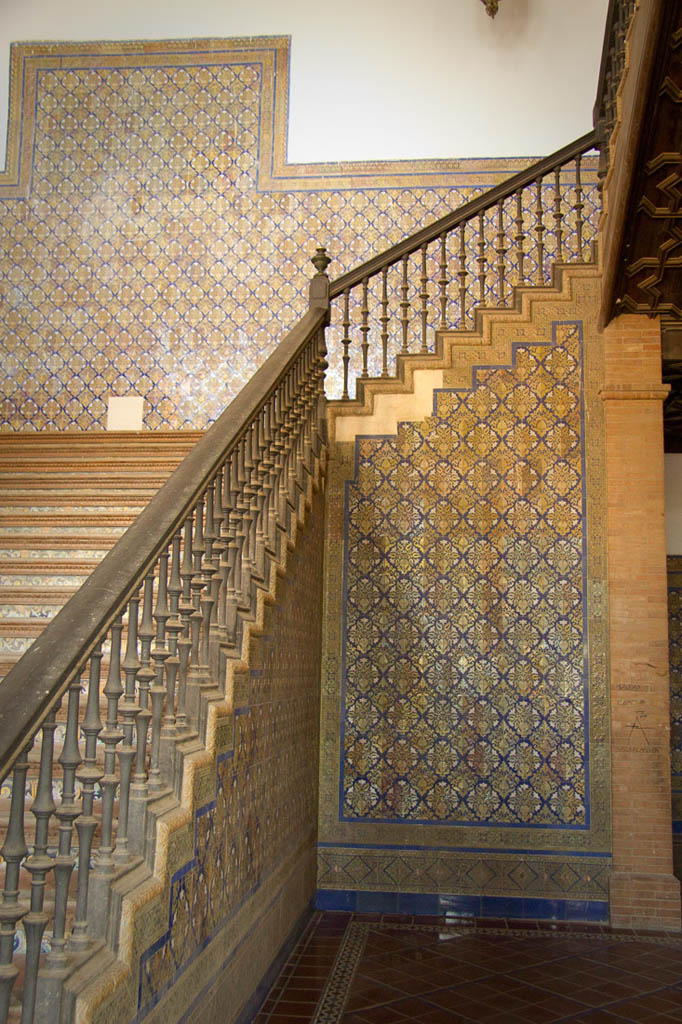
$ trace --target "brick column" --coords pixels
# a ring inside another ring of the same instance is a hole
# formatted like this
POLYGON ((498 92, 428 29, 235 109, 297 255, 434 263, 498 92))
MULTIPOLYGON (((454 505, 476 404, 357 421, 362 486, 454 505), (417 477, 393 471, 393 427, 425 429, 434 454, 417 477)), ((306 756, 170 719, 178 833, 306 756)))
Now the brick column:
POLYGON ((660 321, 643 316, 622 314, 605 329, 605 379, 602 394, 605 406, 611 707, 613 867, 610 895, 613 926, 680 930, 680 884, 672 873, 672 851, 666 558, 664 508, 662 401, 668 389, 661 384, 660 321))

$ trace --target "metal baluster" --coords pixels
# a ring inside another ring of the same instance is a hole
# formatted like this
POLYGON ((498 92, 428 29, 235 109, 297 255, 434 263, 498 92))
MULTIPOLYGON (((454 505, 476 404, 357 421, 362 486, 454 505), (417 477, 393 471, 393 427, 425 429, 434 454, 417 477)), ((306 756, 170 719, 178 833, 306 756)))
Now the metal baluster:
POLYGON ((216 539, 214 510, 216 478, 207 487, 205 495, 205 554, 202 560, 201 566, 203 581, 203 589, 201 594, 200 605, 202 616, 202 626, 200 656, 202 666, 208 680, 210 636, 211 626, 215 604, 215 594, 214 581, 217 571, 214 561, 214 546, 216 539))
POLYGON ((382 327, 381 331, 382 353, 382 377, 388 377, 388 325, 389 321, 388 308, 388 302, 387 279, 388 269, 385 265, 382 270, 381 314, 380 319, 382 327))
POLYGON ((421 306, 421 353, 428 353, 427 336, 428 302, 429 295, 427 284, 428 284, 427 269, 427 244, 421 246, 421 273, 420 284, 421 288, 420 292, 421 306))
POLYGON ((177 697, 176 726, 178 732, 185 732, 188 728, 186 705, 186 698, 190 652, 192 645, 190 634, 190 618, 193 612, 194 608, 191 598, 191 583, 193 575, 192 554, 193 532, 193 519, 191 513, 185 522, 182 555, 182 560, 179 572, 182 583, 182 593, 179 600, 178 609, 181 621, 181 630, 177 645, 179 661, 177 684, 177 697))
POLYGON ((179 605, 183 587, 180 573, 182 537, 179 529, 173 537, 171 549, 171 566, 168 584, 169 604, 169 615, 166 627, 168 635, 168 656, 165 663, 166 702, 161 731, 161 761, 162 769, 170 780, 173 758, 172 743, 178 731, 176 717, 176 697, 180 665, 179 646, 179 639, 183 629, 183 625, 179 610, 179 605))
POLYGON ((515 219, 516 231, 514 238, 516 244, 517 264, 517 285, 521 285, 525 282, 524 267, 524 257, 525 259, 524 246, 525 236, 523 226, 523 202, 522 189, 516 193, 516 217, 515 219))
POLYGON ((100 644, 91 655, 86 709, 81 728, 85 741, 85 755, 77 772, 77 778, 82 787, 82 812, 76 820, 76 828, 78 835, 78 875, 76 913, 69 946, 76 951, 84 951, 88 946, 88 901, 91 853, 97 820, 93 813, 95 793, 95 786, 102 780, 103 772, 97 765, 97 744, 102 725, 99 706, 100 690, 100 678, 102 654, 100 644))
POLYGON ((362 307, 361 312, 362 320, 361 329, 362 341, 361 345, 362 357, 362 367, 361 378, 368 378, 368 342, 369 326, 368 319, 369 315, 368 298, 368 279, 366 276, 362 283, 362 307))
POLYGON ((197 729, 199 724, 199 695, 198 688, 205 679, 204 666, 201 662, 201 648, 200 643, 202 619, 201 602, 204 586, 202 571, 202 562, 205 551, 204 532, 204 497, 200 496, 194 514, 194 530, 192 550, 193 569, 190 586, 193 609, 189 619, 191 644, 185 701, 188 720, 192 729, 197 729))
POLYGON ((24 822, 26 787, 26 778, 29 766, 29 754, 33 743, 33 739, 21 752, 14 766, 12 777, 12 792, 8 825, 3 846, 0 852, 5 862, 4 886, 0 903, 0 1021, 7 1022, 12 988, 20 970, 13 962, 14 942, 18 923, 28 911, 28 904, 20 900, 19 881, 22 862, 29 851, 25 839, 24 822))
POLYGON ((212 609, 209 627, 209 650, 210 678, 219 678, 219 664, 218 653, 221 645, 225 641, 223 612, 225 583, 224 576, 224 558, 227 545, 224 532, 225 510, 223 506, 224 488, 224 469, 220 468, 214 482, 214 538, 212 542, 212 561, 213 571, 211 585, 212 609))
POLYGON ((42 978, 39 984, 42 1004, 49 1000, 54 1016, 58 1018, 64 971, 67 965, 66 946, 66 919, 70 882, 76 862, 72 849, 74 823, 81 809, 76 801, 76 772, 82 760, 78 744, 79 716, 79 706, 81 690, 81 679, 79 675, 71 681, 68 690, 67 717, 66 730, 62 750, 58 760, 62 768, 62 796, 54 815, 59 822, 58 851, 54 861, 55 891, 55 902, 53 928, 50 951, 46 959, 47 976, 42 978))
POLYGON ((583 261, 583 220, 582 213, 584 206, 582 199, 581 170, 581 156, 577 155, 575 163, 575 202, 576 224, 577 248, 578 261, 583 261))
MULTIPOLYGON (((111 645, 108 677, 103 692, 107 700, 107 713, 105 728, 101 731, 100 738, 104 745, 104 774, 101 779, 102 805, 101 841, 95 868, 97 877, 108 877, 114 872, 113 853, 113 811, 118 779, 116 772, 116 746, 124 737, 118 721, 118 705, 123 692, 120 669, 121 653, 122 618, 120 614, 111 627, 111 645)), ((97 924, 104 924, 99 918, 97 924)), ((99 909, 103 908, 100 900, 99 909)))
POLYGON ((152 616, 153 600, 154 571, 152 568, 145 577, 143 596, 143 611, 138 634, 140 642, 140 654, 139 669, 137 673, 139 706, 140 709, 135 720, 136 730, 136 748, 135 769, 131 786, 130 826, 129 830, 133 851, 143 856, 147 801, 149 797, 147 769, 147 749, 149 729, 152 717, 149 695, 156 674, 151 665, 151 645, 154 638, 154 625, 152 616))
POLYGON ((350 362, 349 348, 351 341, 349 336, 350 326, 349 305, 350 289, 346 288, 344 292, 343 319, 342 323, 343 331, 342 346, 343 344, 343 391, 342 398, 345 400, 349 399, 348 383, 349 379, 349 360, 350 362))
POLYGON ((461 330, 466 327, 466 293, 467 287, 466 282, 468 274, 466 264, 466 251, 465 236, 466 226, 464 222, 460 226, 459 265, 457 274, 459 281, 460 326, 461 330))
POLYGON ((231 453, 228 480, 230 488, 229 530, 228 555, 228 584, 226 602, 226 627, 228 642, 237 645, 238 608, 240 601, 241 563, 241 538, 239 510, 237 506, 238 498, 238 455, 236 449, 231 453))
POLYGON ((150 765, 149 772, 149 791, 154 792, 163 788, 160 757, 163 707, 166 690, 164 683, 167 662, 170 656, 170 651, 166 639, 166 625, 170 617, 168 605, 168 571, 169 555, 167 549, 159 555, 158 582, 156 601, 153 617, 156 624, 156 630, 151 655, 154 665, 153 680, 150 687, 151 715, 150 765))
POLYGON ((500 199, 497 206, 497 244, 496 251, 498 259, 496 265, 498 277, 498 290, 499 304, 504 306, 505 296, 505 279, 506 267, 505 258, 507 251, 505 244, 504 213, 503 206, 503 200, 500 199))
POLYGON ((556 251, 555 258, 556 262, 562 262, 563 237, 561 195, 561 187, 560 168, 555 169, 554 196, 554 214, 556 245, 556 251))
POLYGON ((402 336, 402 345, 401 352, 406 355, 409 350, 408 336, 410 303, 408 297, 408 257, 406 254, 402 260, 402 271, 401 300, 400 304, 401 314, 402 336))
POLYGON ((139 598, 136 593, 128 602, 127 642, 125 655, 122 665, 125 676, 125 689, 119 708, 122 723, 123 739, 117 751, 120 775, 118 832, 114 853, 114 860, 119 864, 128 862, 131 858, 129 835, 130 790, 133 764, 136 753, 134 737, 136 720, 140 707, 136 700, 136 679, 140 664, 137 651, 139 598))
POLYGON ((264 462, 268 470, 267 499, 266 512, 267 516, 266 549, 274 558, 277 554, 277 541, 276 518, 277 502, 276 498, 277 480, 277 469, 275 435, 276 405, 276 394, 273 394, 268 400, 265 407, 264 424, 264 441, 265 445, 264 462))
POLYGON ((536 183, 536 220, 537 254, 536 284, 541 286, 544 282, 544 246, 543 242, 544 230, 543 215, 542 192, 542 182, 539 178, 536 183))
POLYGON ((447 274, 447 255, 446 250, 447 232, 443 232, 440 238, 440 276, 438 281, 440 292, 440 330, 447 330, 448 279, 447 274))
POLYGON ((487 259, 485 255, 485 233, 484 214, 481 212, 478 219, 478 255, 477 259, 478 267, 479 301, 480 305, 485 305, 486 293, 487 263, 487 259))
POLYGON ((49 825, 55 806, 52 792, 55 719, 55 710, 51 710, 43 723, 38 786, 31 810, 35 818, 35 836, 33 852, 24 862, 24 866, 31 876, 31 901, 29 913, 24 916, 22 922, 26 937, 25 974, 21 1020, 23 1024, 30 1024, 33 1020, 36 1006, 37 980, 43 934, 49 919, 44 909, 44 900, 47 874, 54 867, 54 860, 47 854, 49 825))

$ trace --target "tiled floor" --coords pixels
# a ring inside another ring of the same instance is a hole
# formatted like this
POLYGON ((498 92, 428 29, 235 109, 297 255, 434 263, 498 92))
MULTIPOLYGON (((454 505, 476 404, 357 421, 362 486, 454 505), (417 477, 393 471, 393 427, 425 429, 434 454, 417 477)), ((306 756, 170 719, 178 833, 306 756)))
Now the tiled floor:
POLYGON ((433 1024, 542 1024, 570 1021, 579 1024, 623 1024, 669 1024, 682 1022, 682 937, 668 934, 612 931, 607 926, 482 919, 459 920, 316 912, 253 1024, 397 1024, 408 1021, 433 1024))

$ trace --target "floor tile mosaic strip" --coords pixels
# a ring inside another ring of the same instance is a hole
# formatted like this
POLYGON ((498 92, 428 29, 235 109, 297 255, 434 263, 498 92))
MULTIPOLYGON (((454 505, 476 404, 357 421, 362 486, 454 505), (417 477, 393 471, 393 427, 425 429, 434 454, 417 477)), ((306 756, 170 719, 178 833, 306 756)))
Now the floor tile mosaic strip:
POLYGON ((427 1024, 556 1024, 567 1021, 589 1024, 628 1022, 667 1024, 682 1020, 682 937, 669 933, 644 933, 611 930, 608 926, 494 919, 459 919, 316 913, 256 1017, 253 1024, 382 1024, 417 1021, 427 1024))

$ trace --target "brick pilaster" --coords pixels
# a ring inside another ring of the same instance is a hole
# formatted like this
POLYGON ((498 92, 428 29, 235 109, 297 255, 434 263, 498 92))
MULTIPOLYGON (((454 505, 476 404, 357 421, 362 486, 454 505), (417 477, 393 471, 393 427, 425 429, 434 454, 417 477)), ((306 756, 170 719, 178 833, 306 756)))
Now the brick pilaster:
POLYGON ((605 379, 602 394, 605 404, 611 706, 613 864, 610 895, 613 926, 680 929, 680 885, 672 873, 666 559, 664 509, 662 400, 668 390, 661 384, 660 321, 637 315, 621 315, 605 329, 605 379))

